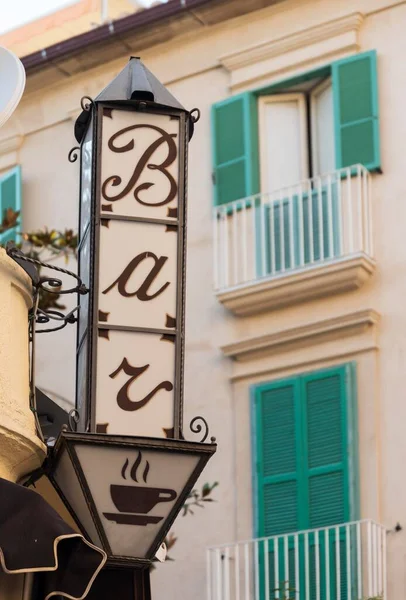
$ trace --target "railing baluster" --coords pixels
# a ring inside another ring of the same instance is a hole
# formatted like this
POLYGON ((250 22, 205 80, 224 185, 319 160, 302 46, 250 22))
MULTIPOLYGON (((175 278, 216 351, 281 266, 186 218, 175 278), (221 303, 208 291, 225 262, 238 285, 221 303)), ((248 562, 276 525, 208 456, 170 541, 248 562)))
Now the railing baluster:
POLYGON ((338 234, 338 255, 341 256, 345 254, 344 241, 344 231, 342 199, 342 184, 341 179, 342 171, 338 171, 336 176, 337 192, 336 200, 337 198, 337 216, 338 224, 337 222, 338 234))
POLYGON ((215 290, 216 290, 222 287, 219 281, 219 270, 220 258, 218 250, 218 234, 219 236, 218 227, 218 222, 219 216, 217 207, 215 207, 213 211, 213 259, 214 257, 213 263, 214 285, 215 290))
POLYGON ((211 570, 212 551, 210 548, 206 553, 206 568, 207 590, 207 600, 213 600, 212 597, 212 586, 213 586, 211 570))
POLYGON ((260 579, 259 574, 259 550, 258 546, 259 542, 255 540, 254 545, 254 555, 255 565, 254 569, 255 575, 255 600, 259 600, 260 589, 259 584, 260 579))
POLYGON ((299 558, 299 536, 295 533, 294 540, 295 562, 295 595, 297 599, 299 599, 300 589, 300 583, 299 579, 300 577, 299 572, 300 574, 299 567, 300 569, 299 558))
POLYGON ((363 221, 365 236, 364 242, 365 246, 362 250, 371 256, 370 241, 370 231, 369 210, 368 193, 367 170, 363 167, 361 167, 362 187, 363 213, 362 217, 363 221))
POLYGON ((248 278, 248 266, 247 243, 247 231, 248 227, 247 220, 247 205, 246 201, 242 201, 242 213, 241 217, 242 225, 242 242, 243 264, 243 283, 247 282, 248 278))
POLYGON ((228 546, 225 550, 223 559, 224 565, 224 599, 226 600, 230 600, 231 596, 230 591, 230 549, 228 546))
POLYGON ((322 186, 322 181, 321 177, 318 177, 318 188, 317 192, 318 202, 318 210, 319 232, 319 252, 320 256, 319 259, 322 260, 325 258, 324 253, 324 222, 322 194, 323 193, 322 186))
POLYGON ((373 595, 372 586, 372 550, 371 545, 372 541, 371 536, 371 523, 372 522, 368 521, 367 526, 367 553, 368 559, 367 563, 368 567, 368 595, 371 596, 373 595))
POLYGON ((289 543, 288 536, 284 536, 284 569, 285 591, 285 595, 289 595, 289 543))
POLYGON ((348 229, 349 249, 349 253, 352 254, 354 250, 354 246, 353 223, 353 212, 352 193, 351 170, 351 168, 347 168, 346 171, 347 202, 348 218, 348 229))
POLYGON ((364 249, 363 223, 362 202, 362 196, 361 167, 359 164, 357 167, 357 187, 358 191, 357 206, 358 216, 359 246, 358 251, 363 251, 364 249))
POLYGON ((311 181, 309 180, 307 188, 308 188, 308 201, 309 223, 309 258, 310 264, 314 264, 314 234, 313 211, 313 194, 312 190, 311 181))
POLYGON ((286 262, 285 243, 284 228, 285 230, 284 223, 285 219, 284 210, 284 202, 283 198, 279 198, 279 221, 280 237, 280 241, 281 247, 280 245, 281 267, 281 272, 284 272, 286 269, 286 262))
POLYGON ((350 543, 350 537, 351 531, 349 525, 346 525, 345 529, 346 543, 346 562, 347 584, 347 600, 351 600, 351 583, 352 579, 351 566, 350 543))
POLYGON ((245 568, 244 570, 245 596, 245 600, 250 600, 250 588, 249 569, 250 565, 249 556, 249 547, 247 543, 246 543, 244 547, 244 564, 245 568))
POLYGON ((276 254, 275 231, 275 203, 273 199, 269 204, 269 210, 270 232, 270 239, 271 261, 271 274, 274 275, 276 268, 276 259, 275 252, 276 254))
POLYGON ((266 539, 264 543, 264 559, 265 587, 265 600, 270 600, 270 592, 269 571, 269 552, 268 539, 266 539))
POLYGON ((306 600, 310 600, 310 587, 309 566, 309 537, 308 532, 306 532, 304 538, 305 536, 305 594, 306 600))
POLYGON ((257 254, 257 233, 258 235, 257 228, 257 199, 256 197, 252 199, 251 207, 252 215, 252 223, 253 235, 251 247, 252 248, 253 268, 253 277, 254 279, 258 277, 258 270, 257 261, 258 263, 257 254))
POLYGON ((234 202, 232 206, 232 210, 233 232, 232 234, 233 238, 233 255, 232 259, 233 267, 233 284, 235 285, 239 282, 238 273, 238 233, 237 206, 237 202, 234 202))
POLYGON ((377 536, 377 584, 378 594, 382 594, 382 536, 382 528, 376 524, 377 536))
POLYGON ((372 201, 372 195, 371 176, 369 172, 367 172, 368 190, 368 210, 369 224, 370 246, 370 251, 372 258, 374 255, 373 235, 372 218, 373 214, 372 201))
POLYGON ((229 255, 228 222, 227 209, 223 207, 223 212, 222 217, 224 233, 224 282, 226 287, 229 286, 229 255))
POLYGON ((373 523, 372 526, 372 536, 373 558, 373 594, 376 596, 379 592, 377 582, 377 531, 377 527, 375 523, 373 523))
POLYGON ((329 536, 329 532, 326 528, 325 533, 325 552, 326 572, 325 576, 326 586, 326 600, 330 600, 330 559, 329 536))
POLYGON ((382 561, 382 569, 383 589, 383 600, 387 600, 387 544, 386 533, 385 529, 382 529, 383 542, 382 547, 383 560, 382 561))
POLYGON ((290 187, 289 194, 289 244, 290 264, 289 266, 292 270, 295 266, 296 261, 295 258, 294 235, 294 226, 293 203, 293 191, 290 187))
POLYGON ((223 600, 222 595, 222 581, 221 560, 221 550, 217 548, 216 553, 216 558, 217 580, 217 600, 223 600))
POLYGON ((239 561, 239 546, 237 543, 235 550, 235 571, 234 575, 235 579, 235 598, 236 600, 240 600, 240 577, 239 568, 240 570, 239 561))
POLYGON ((319 531, 315 531, 315 564, 316 586, 316 600, 320 600, 320 560, 319 537, 319 531))
POLYGON ((263 198, 260 198, 260 210, 261 232, 261 264, 262 276, 266 276, 266 247, 265 243, 266 237, 265 220, 265 216, 266 212, 265 205, 263 198))
POLYGON ((329 252, 329 258, 334 258, 334 241, 333 218, 333 213, 332 190, 332 180, 331 175, 328 175, 327 180, 327 194, 328 216, 328 236, 329 244, 328 242, 329 252))
POLYGON ((275 599, 279 599, 280 596, 279 591, 279 546, 278 537, 274 538, 274 564, 275 586, 275 599))
POLYGON ((335 527, 335 537, 336 559, 336 594, 337 600, 341 598, 341 576, 340 553, 340 538, 339 527, 335 527))
POLYGON ((361 527, 361 523, 358 522, 356 525, 357 550, 357 572, 358 594, 358 598, 361 599, 363 595, 362 567, 362 546, 361 527))
POLYGON ((303 187, 299 186, 298 201, 298 206, 299 228, 299 260, 300 266, 303 266, 305 262, 304 247, 304 231, 303 208, 303 197, 302 188, 303 187))

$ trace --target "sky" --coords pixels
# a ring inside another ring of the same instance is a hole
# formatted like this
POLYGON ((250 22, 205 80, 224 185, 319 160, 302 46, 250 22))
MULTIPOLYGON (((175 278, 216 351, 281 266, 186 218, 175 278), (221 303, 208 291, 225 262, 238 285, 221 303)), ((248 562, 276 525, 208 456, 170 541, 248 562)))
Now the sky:
MULTIPOLYGON (((80 0, 0 0, 0 35, 45 15, 54 12, 63 7, 73 4, 80 0)), ((142 4, 146 6, 150 5, 153 0, 142 0, 142 4)))
POLYGON ((75 3, 76 0, 11 0, 13 1, 2 0, 0 3, 0 35, 6 32, 61 8, 75 3))

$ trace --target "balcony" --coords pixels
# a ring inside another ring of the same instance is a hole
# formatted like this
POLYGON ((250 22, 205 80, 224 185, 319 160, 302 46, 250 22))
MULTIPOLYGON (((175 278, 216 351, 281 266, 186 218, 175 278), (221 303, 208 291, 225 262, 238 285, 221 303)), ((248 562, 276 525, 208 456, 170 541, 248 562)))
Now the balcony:
POLYGON ((375 266, 373 254, 371 194, 371 175, 363 166, 358 165, 314 178, 275 192, 253 196, 215 207, 214 212, 214 273, 216 294, 220 302, 237 315, 248 315, 359 288, 373 273, 375 266))
POLYGON ((330 527, 299 532, 209 548, 207 554, 208 600, 338 600, 387 599, 386 588, 386 530, 369 519, 330 527))

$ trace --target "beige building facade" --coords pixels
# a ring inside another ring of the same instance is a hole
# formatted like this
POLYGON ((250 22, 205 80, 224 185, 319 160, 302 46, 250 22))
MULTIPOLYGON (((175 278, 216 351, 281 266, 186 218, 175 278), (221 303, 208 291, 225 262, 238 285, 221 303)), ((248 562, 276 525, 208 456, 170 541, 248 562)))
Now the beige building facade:
MULTIPOLYGON (((153 21, 157 9, 149 9, 150 23, 116 21, 115 31, 77 46, 48 48, 42 63, 37 52, 26 57, 27 90, 14 116, 0 132, 0 178, 20 165, 22 186, 22 231, 44 227, 77 229, 79 169, 66 158, 74 143, 73 128, 83 94, 93 98, 122 69, 129 55, 137 55, 187 109, 198 107, 202 114, 190 146, 189 168, 185 423, 202 413, 218 441, 218 451, 202 477, 220 483, 213 502, 191 516, 179 517, 173 529, 178 539, 172 553, 174 561, 159 566, 152 575, 154 597, 219 600, 291 598, 314 600, 404 599, 406 592, 406 540, 404 530, 406 491, 402 470, 406 455, 403 428, 406 417, 403 389, 406 347, 404 210, 404 93, 406 74, 404 66, 406 3, 401 0, 369 0, 197 1, 153 21)), ((75 332, 74 328, 38 338, 37 385, 66 408, 73 406, 75 394, 75 332)))

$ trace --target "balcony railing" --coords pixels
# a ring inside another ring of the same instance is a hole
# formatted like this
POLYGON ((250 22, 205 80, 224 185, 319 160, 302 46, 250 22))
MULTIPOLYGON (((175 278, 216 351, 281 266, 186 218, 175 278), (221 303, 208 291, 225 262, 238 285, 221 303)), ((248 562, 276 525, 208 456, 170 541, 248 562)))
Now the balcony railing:
POLYGON ((363 166, 358 165, 304 181, 296 185, 275 192, 253 196, 215 207, 214 212, 214 266, 215 288, 219 293, 266 278, 274 278, 329 262, 360 254, 373 258, 373 248, 371 218, 371 197, 370 174, 363 166))
POLYGON ((386 530, 371 520, 365 520, 331 527, 310 530, 209 548, 207 554, 207 573, 208 581, 207 600, 359 600, 381 598, 387 600, 386 585, 386 530))

